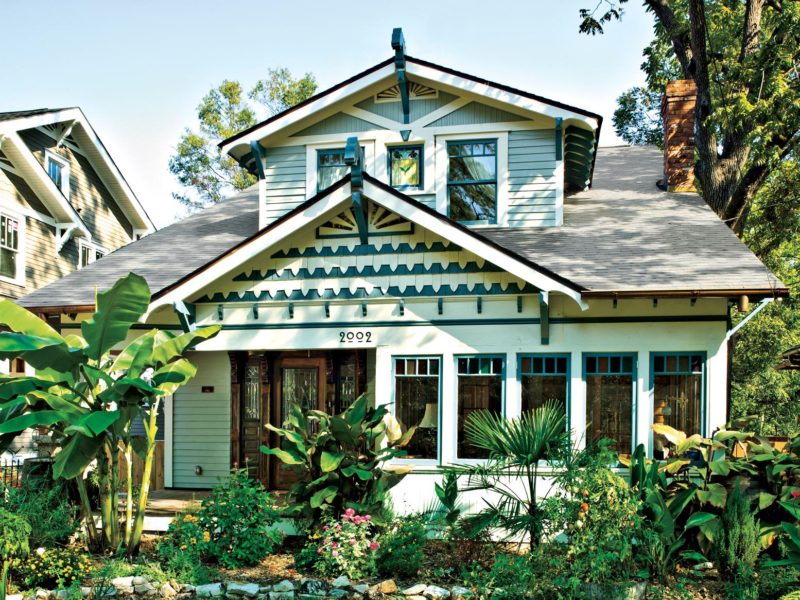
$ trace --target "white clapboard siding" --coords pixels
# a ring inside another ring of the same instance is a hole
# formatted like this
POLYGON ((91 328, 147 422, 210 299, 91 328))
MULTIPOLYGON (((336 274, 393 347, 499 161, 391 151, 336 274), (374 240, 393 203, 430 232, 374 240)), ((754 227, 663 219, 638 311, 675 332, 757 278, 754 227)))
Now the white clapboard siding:
POLYGON ((551 226, 556 224, 556 210, 559 192, 555 177, 556 166, 555 153, 555 139, 553 130, 510 131, 508 146, 508 225, 513 226, 551 226))
POLYGON ((270 223, 293 209, 305 200, 306 172, 306 152, 304 146, 274 147, 266 150, 266 166, 265 173, 266 195, 266 222, 270 223))
POLYGON ((229 473, 230 463, 230 362, 225 352, 198 352, 191 355, 190 359, 198 368, 198 375, 174 394, 173 405, 173 486, 180 488, 211 488, 229 473), (213 386, 213 393, 202 393, 202 387, 213 386), (203 475, 195 475, 196 466, 202 467, 203 475))

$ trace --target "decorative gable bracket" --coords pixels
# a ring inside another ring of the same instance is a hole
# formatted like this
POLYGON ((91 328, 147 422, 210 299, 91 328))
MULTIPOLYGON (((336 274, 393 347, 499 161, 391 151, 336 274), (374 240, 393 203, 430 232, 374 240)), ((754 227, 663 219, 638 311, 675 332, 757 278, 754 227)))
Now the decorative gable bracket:
POLYGON ((350 167, 351 175, 351 192, 353 213, 355 217, 360 241, 361 244, 368 244, 368 231, 369 227, 367 218, 366 207, 366 202, 363 196, 363 170, 361 152, 357 137, 354 136, 347 139, 344 157, 344 163, 350 167))
MULTIPOLYGON (((395 52, 395 58, 394 62, 402 106, 403 114, 403 124, 410 124, 410 101, 409 84, 406 71, 406 59, 405 52, 406 50, 404 36, 401 28, 394 28, 392 34, 391 46, 395 52)), ((409 130, 400 130, 403 141, 408 141, 411 131, 409 130)))
POLYGON ((56 254, 60 253, 65 245, 73 235, 77 228, 77 226, 73 223, 56 223, 56 254))

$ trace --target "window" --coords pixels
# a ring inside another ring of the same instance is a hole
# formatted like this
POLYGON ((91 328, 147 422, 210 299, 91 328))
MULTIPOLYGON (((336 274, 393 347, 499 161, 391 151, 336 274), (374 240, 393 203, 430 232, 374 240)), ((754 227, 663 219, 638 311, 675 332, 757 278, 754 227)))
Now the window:
POLYGON ((65 159, 46 151, 46 169, 49 176, 53 182, 61 191, 65 197, 69 197, 69 164, 65 159))
MULTIPOLYGON (((334 184, 344 177, 349 171, 349 166, 346 165, 344 160, 345 148, 333 149, 317 150, 317 192, 321 191, 334 184)), ((365 150, 363 146, 361 148, 361 154, 362 166, 365 161, 365 150)))
POLYGON ((400 189, 423 189, 423 167, 424 161, 423 146, 419 145, 415 146, 388 147, 388 162, 389 182, 391 186, 400 189))
MULTIPOLYGON (((684 432, 689 435, 702 433, 704 373, 705 356, 701 353, 655 353, 652 357, 653 373, 654 423, 667 425, 684 432)), ((668 446, 660 436, 654 436, 654 458, 667 459, 666 450, 668 446)))
POLYGON ((591 354, 584 357, 584 371, 587 390, 586 407, 586 419, 591 440, 595 441, 601 438, 611 438, 615 443, 610 447, 620 453, 630 453, 633 441, 633 405, 635 384, 636 380, 634 366, 635 354, 591 354))
POLYGON ((542 406, 545 402, 554 401, 563 407, 564 414, 568 416, 569 355, 523 355, 519 357, 520 379, 522 394, 522 411, 529 411, 542 406))
POLYGON ((404 434, 409 428, 416 426, 416 431, 405 448, 408 458, 417 459, 438 459, 438 447, 440 382, 440 359, 434 357, 394 358, 395 393, 394 397, 395 407, 395 415, 404 434))
POLYGON ((16 279, 18 275, 20 244, 20 221, 7 215, 3 214, 0 217, 0 275, 7 278, 16 279))
POLYGON ((82 268, 93 262, 101 258, 106 254, 105 251, 93 245, 86 242, 80 242, 80 262, 79 267, 82 268))
POLYGON ((503 387, 505 371, 505 358, 498 356, 469 356, 457 358, 457 369, 458 423, 457 454, 458 458, 488 458, 488 452, 474 447, 467 441, 464 429, 464 425, 469 415, 480 410, 489 410, 498 414, 502 414, 503 406, 503 387))
POLYGON ((484 141, 448 142, 447 146, 448 158, 447 186, 449 213, 449 217, 457 221, 495 223, 497 219, 497 140, 482 140, 484 141))

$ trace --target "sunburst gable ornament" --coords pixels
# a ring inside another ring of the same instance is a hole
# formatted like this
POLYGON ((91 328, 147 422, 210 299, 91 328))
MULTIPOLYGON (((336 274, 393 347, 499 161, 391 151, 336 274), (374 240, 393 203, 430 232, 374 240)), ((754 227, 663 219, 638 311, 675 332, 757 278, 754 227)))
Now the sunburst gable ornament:
MULTIPOLYGON (((434 99, 438 97, 438 90, 417 82, 409 82, 409 97, 411 100, 434 99)), ((375 94, 375 102, 399 102, 401 98, 399 85, 396 85, 375 94)))

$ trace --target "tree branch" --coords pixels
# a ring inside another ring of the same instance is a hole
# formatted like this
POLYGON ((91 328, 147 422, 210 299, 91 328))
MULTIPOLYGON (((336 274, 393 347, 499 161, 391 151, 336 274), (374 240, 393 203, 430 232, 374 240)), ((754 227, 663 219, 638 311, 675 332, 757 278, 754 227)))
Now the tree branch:
POLYGON ((675 55, 679 63, 686 78, 691 78, 691 73, 690 68, 692 61, 693 54, 689 39, 685 31, 682 31, 674 13, 667 0, 646 0, 646 4, 653 12, 656 16, 658 21, 664 28, 672 42, 675 55))
POLYGON ((765 0, 747 0, 745 11, 745 17, 743 25, 742 40, 739 60, 740 64, 744 63, 745 59, 757 50, 762 16, 765 0))

